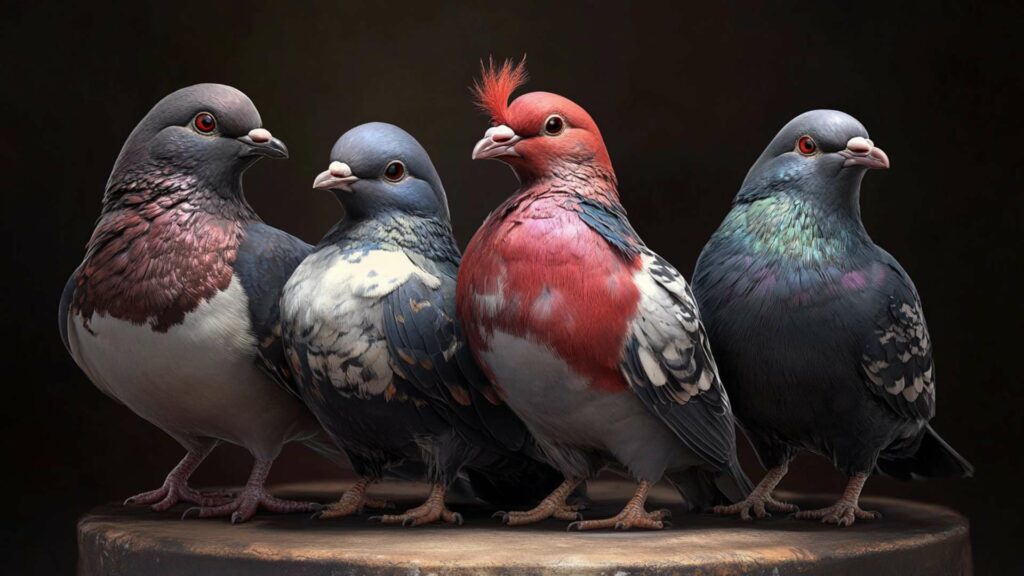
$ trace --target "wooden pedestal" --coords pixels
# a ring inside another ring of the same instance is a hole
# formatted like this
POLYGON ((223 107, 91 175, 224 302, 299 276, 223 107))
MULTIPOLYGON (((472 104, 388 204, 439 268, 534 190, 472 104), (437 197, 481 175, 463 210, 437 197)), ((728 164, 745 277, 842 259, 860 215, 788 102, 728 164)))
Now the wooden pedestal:
MULTIPOLYGON (((535 526, 508 528, 490 518, 491 510, 476 504, 451 502, 451 507, 465 515, 466 525, 406 528, 368 523, 365 515, 336 520, 312 520, 306 515, 279 516, 262 513, 245 525, 232 525, 225 519, 179 520, 185 505, 166 513, 155 513, 144 507, 100 506, 81 519, 78 528, 80 576, 116 574, 126 576, 261 574, 314 575, 380 574, 585 574, 619 576, 644 574, 763 575, 809 574, 895 576, 972 574, 967 519, 946 508, 906 501, 864 498, 863 507, 883 512, 885 518, 843 529, 784 517, 749 522, 681 511, 677 494, 662 486, 653 492, 648 508, 674 508, 673 526, 663 531, 567 533, 565 522, 549 521, 535 526)), ((595 519, 616 513, 631 493, 631 484, 598 481, 589 487, 594 506, 584 516, 595 519)), ((398 508, 418 504, 428 489, 424 485, 390 482, 371 488, 371 493, 398 502, 398 508)), ((277 486, 273 491, 283 497, 305 497, 328 503, 344 489, 338 483, 277 486)), ((829 498, 784 496, 807 509, 829 503, 829 498)))

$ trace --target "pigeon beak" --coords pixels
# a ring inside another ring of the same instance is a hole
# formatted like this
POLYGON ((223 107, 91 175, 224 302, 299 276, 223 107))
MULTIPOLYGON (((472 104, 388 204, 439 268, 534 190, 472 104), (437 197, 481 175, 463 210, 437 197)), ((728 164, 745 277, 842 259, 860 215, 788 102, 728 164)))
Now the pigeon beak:
POLYGON ((522 138, 515 133, 511 128, 505 125, 500 125, 489 128, 485 133, 485 136, 476 144, 471 155, 473 160, 498 158, 504 156, 520 156, 515 149, 515 144, 519 142, 522 138))
POLYGON ((261 128, 255 128, 246 135, 236 139, 246 146, 239 156, 263 156, 276 159, 288 158, 288 151, 286 146, 280 139, 274 138, 268 130, 261 128))
POLYGON ((353 175, 350 167, 345 163, 335 161, 330 164, 329 169, 319 174, 315 179, 313 184, 313 188, 319 190, 334 190, 339 189, 348 192, 352 192, 351 186, 354 182, 359 180, 358 176, 353 175))
POLYGON ((845 158, 844 167, 858 166, 870 169, 888 169, 890 166, 890 162, 885 152, 881 149, 875 146, 871 140, 861 137, 854 137, 849 140, 846 149, 837 153, 845 158))

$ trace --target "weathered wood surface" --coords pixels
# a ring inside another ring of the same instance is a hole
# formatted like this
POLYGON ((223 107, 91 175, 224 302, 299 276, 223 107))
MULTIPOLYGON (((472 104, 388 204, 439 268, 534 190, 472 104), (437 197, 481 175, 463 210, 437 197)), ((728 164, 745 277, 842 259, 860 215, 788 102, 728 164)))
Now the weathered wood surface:
MULTIPOLYGON (((128 576, 262 574, 315 575, 383 574, 585 574, 619 576, 646 574, 749 575, 784 576, 788 574, 871 575, 970 575, 972 571, 967 519, 946 508, 907 501, 865 498, 864 507, 882 511, 884 519, 843 529, 782 517, 746 523, 738 520, 683 512, 673 491, 658 487, 650 505, 675 509, 672 528, 659 532, 621 532, 567 533, 565 522, 551 521, 533 527, 507 528, 490 519, 491 510, 472 504, 452 505, 466 517, 466 525, 405 528, 367 523, 366 515, 338 520, 313 520, 303 515, 281 516, 261 514, 247 524, 234 526, 225 520, 179 520, 184 505, 164 514, 115 504, 98 507, 81 519, 78 527, 80 576, 114 574, 128 576)), ((615 513, 631 492, 627 484, 600 481, 589 488, 595 504, 585 515, 594 518, 615 513)), ((394 482, 375 487, 371 492, 397 501, 399 508, 416 502, 427 491, 423 486, 394 482)), ((277 495, 313 497, 326 502, 339 495, 342 485, 308 484, 277 487, 277 495)), ((793 500, 804 507, 825 504, 828 499, 800 497, 793 500)))

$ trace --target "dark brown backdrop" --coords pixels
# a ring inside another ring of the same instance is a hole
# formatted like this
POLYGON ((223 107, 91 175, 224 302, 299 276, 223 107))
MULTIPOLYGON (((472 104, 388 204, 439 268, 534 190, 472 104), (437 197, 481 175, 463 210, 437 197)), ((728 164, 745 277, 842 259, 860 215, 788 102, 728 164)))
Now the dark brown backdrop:
MULTIPOLYGON (((161 96, 185 85, 208 80, 232 84, 253 97, 269 129, 289 143, 291 160, 258 164, 245 179, 249 199, 267 221, 313 242, 340 214, 332 198, 309 189, 337 136, 356 123, 382 119, 405 127, 429 149, 448 190, 458 238, 464 244, 484 217, 515 185, 509 170, 495 163, 470 162, 470 149, 487 125, 473 109, 467 91, 480 57, 529 55, 532 88, 569 95, 590 111, 604 132, 633 223, 648 243, 689 275, 704 240, 719 223, 747 169, 782 124, 807 108, 836 107, 857 116, 894 161, 892 170, 867 176, 862 203, 867 228, 912 274, 923 297, 936 350, 940 390, 937 429, 979 469, 975 480, 908 484, 873 479, 866 491, 945 503, 971 517, 979 574, 1021 570, 1021 496, 1013 490, 1021 465, 1020 377, 1016 367, 1022 317, 1018 283, 1022 205, 1019 114, 1009 108, 1021 102, 1021 52, 1009 37, 1020 8, 848 3, 834 7, 806 1, 782 7, 710 6, 532 5, 488 2, 445 8, 381 2, 372 8, 335 2, 170 2, 153 8, 49 7, 26 3, 4 7, 0 31, 3 65, 3 219, 5 281, 0 283, 8 346, 1 424, 6 485, 0 564, 41 572, 71 572, 75 561, 74 520, 92 505, 156 486, 183 451, 169 438, 96 391, 68 358, 58 337, 54 314, 62 285, 82 256, 111 164, 132 127, 161 96)), ((250 459, 236 448, 221 448, 196 475, 196 484, 244 481, 250 459)), ((837 491, 842 481, 823 460, 807 457, 798 461, 784 488, 837 491)), ((272 481, 329 476, 333 470, 300 449, 292 449, 275 465, 272 481)))

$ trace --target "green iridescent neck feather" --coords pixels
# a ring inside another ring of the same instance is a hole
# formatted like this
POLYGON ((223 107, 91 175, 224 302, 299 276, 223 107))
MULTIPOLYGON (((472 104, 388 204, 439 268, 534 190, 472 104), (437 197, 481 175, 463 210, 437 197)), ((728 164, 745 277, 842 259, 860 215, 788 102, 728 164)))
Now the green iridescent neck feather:
POLYGON ((736 204, 727 216, 718 232, 719 236, 737 243, 752 253, 773 259, 810 264, 832 263, 847 259, 852 251, 871 242, 858 220, 853 226, 840 220, 849 219, 850 215, 840 214, 791 194, 777 193, 770 196, 736 204))

